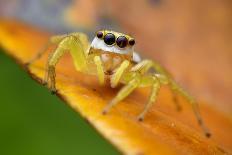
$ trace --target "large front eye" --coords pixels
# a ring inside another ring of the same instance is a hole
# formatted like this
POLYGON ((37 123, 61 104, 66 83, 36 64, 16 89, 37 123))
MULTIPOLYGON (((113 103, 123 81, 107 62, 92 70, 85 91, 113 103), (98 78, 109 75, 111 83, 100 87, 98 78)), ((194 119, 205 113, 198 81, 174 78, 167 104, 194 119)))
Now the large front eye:
POLYGON ((115 35, 111 33, 107 33, 104 37, 104 42, 108 45, 113 45, 115 42, 115 35))
POLYGON ((128 41, 126 37, 124 36, 120 36, 118 37, 116 42, 119 47, 122 48, 126 47, 128 43, 128 41))

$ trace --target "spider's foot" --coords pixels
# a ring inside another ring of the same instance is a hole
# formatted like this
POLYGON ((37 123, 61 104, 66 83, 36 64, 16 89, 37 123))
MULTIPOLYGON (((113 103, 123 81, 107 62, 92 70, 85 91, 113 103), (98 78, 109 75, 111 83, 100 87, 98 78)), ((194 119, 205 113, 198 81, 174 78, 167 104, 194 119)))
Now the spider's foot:
POLYGON ((106 105, 106 108, 105 106, 102 112, 103 115, 106 115, 108 113, 115 103, 114 101, 110 101, 108 105, 106 105))
POLYGON ((208 138, 212 137, 211 136, 211 133, 207 132, 206 134, 205 132, 205 136, 208 138))
POLYGON ((108 114, 109 110, 108 111, 106 108, 104 110, 103 108, 102 115, 104 115, 108 114))
POLYGON ((144 118, 140 117, 139 118, 138 116, 137 121, 142 122, 144 121, 144 118))
POLYGON ((58 90, 57 92, 57 89, 52 89, 51 92, 52 95, 57 94, 58 90))
POLYGON ((41 82, 43 86, 49 85, 48 84, 46 80, 42 80, 42 82, 41 82))
POLYGON ((47 87, 50 91, 52 95, 57 94, 58 90, 57 91, 56 87, 48 85, 50 84, 48 83, 46 83, 47 87))
POLYGON ((24 64, 25 68, 28 68, 31 64, 31 62, 27 62, 24 64))
POLYGON ((144 115, 140 114, 137 118, 137 121, 142 122, 144 119, 144 115))

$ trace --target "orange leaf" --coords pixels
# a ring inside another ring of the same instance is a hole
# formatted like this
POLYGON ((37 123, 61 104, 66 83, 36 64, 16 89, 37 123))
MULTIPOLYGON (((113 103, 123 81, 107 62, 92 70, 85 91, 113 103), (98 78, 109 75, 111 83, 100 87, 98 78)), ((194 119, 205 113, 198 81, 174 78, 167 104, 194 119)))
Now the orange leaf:
MULTIPOLYGON (((213 135, 211 139, 206 139, 197 124, 190 106, 184 99, 180 98, 181 104, 183 107, 183 112, 176 112, 173 106, 171 93, 168 88, 164 87, 159 94, 158 101, 153 107, 146 117, 144 122, 138 122, 135 117, 143 109, 148 93, 148 89, 139 89, 118 105, 112 109, 109 114, 105 116, 101 114, 103 107, 111 100, 119 89, 113 89, 108 86, 102 87, 99 86, 96 77, 86 75, 76 72, 69 55, 66 55, 57 66, 57 82, 58 96, 64 100, 68 105, 78 112, 107 139, 121 151, 126 154, 223 154, 232 150, 232 122, 230 118, 223 113, 204 103, 200 103, 201 112, 213 135)), ((49 37, 49 34, 27 25, 13 21, 6 21, 2 20, 0 23, 0 45, 5 49, 7 53, 14 58, 19 64, 23 65, 32 58, 45 43, 49 37)), ((41 83, 44 73, 44 68, 47 58, 48 51, 41 59, 32 64, 29 68, 25 68, 34 79, 41 83)))

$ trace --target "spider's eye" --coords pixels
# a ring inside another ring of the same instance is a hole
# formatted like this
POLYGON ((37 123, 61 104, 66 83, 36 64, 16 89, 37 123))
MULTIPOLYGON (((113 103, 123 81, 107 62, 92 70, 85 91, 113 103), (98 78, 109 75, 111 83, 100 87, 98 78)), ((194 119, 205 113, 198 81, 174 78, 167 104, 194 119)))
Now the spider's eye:
POLYGON ((135 40, 134 39, 130 39, 129 42, 129 43, 132 47, 135 43, 135 40))
POLYGON ((107 33, 104 37, 104 42, 108 45, 113 45, 115 42, 115 35, 111 33, 107 33))
POLYGON ((99 38, 103 38, 103 32, 99 31, 97 33, 97 37, 99 38))
POLYGON ((117 45, 121 48, 123 48, 127 46, 128 42, 127 38, 124 36, 119 36, 116 41, 117 45))

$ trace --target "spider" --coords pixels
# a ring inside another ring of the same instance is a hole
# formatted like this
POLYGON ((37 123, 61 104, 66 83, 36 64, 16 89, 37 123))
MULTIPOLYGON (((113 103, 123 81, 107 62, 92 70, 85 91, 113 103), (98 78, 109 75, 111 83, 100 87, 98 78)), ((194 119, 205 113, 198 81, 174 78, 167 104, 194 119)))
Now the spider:
MULTIPOLYGON (((109 78, 111 87, 114 88, 123 83, 123 86, 117 94, 105 107, 102 112, 102 114, 107 114, 111 108, 127 97, 130 94, 138 87, 151 87, 151 91, 148 102, 147 102, 143 111, 138 116, 138 121, 143 121, 146 114, 156 100, 161 85, 169 85, 174 94, 178 93, 184 97, 192 106, 194 113, 199 124, 207 137, 210 137, 210 133, 204 124, 198 108, 198 105, 194 98, 188 94, 185 90, 176 83, 166 69, 165 69, 157 62, 150 60, 141 60, 140 56, 134 51, 135 39, 128 35, 110 30, 101 30, 96 32, 96 34, 91 44, 89 44, 88 37, 83 33, 70 33, 70 34, 54 36, 50 38, 50 43, 58 45, 54 52, 52 52, 48 59, 44 82, 50 90, 54 93, 56 92, 55 79, 55 67, 60 59, 66 52, 70 52, 76 69, 78 71, 86 74, 97 75, 100 85, 104 85, 107 77, 109 78), (153 68, 153 72, 149 71, 153 68)), ((176 100, 173 100, 179 110, 180 106, 176 100)), ((43 54, 39 52, 35 59, 39 58, 43 54)))

